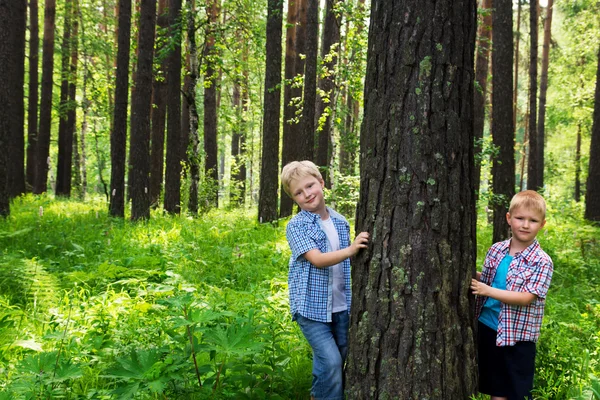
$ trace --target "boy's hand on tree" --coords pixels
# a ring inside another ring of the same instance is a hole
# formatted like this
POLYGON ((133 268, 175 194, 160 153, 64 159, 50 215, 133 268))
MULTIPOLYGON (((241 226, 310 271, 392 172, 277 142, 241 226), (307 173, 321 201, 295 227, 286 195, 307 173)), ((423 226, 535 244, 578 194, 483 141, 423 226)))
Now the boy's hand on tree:
POLYGON ((481 282, 476 279, 472 279, 471 284, 471 289, 473 293, 473 294, 481 296, 488 296, 487 291, 489 288, 489 286, 481 282))
POLYGON ((356 236, 351 246, 353 253, 353 255, 357 254, 359 250, 363 248, 367 248, 369 240, 369 233, 367 232, 362 232, 356 236))

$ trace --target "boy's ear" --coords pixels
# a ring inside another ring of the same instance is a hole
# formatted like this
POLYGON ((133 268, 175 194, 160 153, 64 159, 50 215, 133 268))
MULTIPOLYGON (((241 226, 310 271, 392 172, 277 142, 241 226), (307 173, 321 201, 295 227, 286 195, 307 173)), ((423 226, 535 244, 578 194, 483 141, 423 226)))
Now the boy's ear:
POLYGON ((506 214, 506 219, 509 226, 510 226, 510 214, 508 211, 506 214))

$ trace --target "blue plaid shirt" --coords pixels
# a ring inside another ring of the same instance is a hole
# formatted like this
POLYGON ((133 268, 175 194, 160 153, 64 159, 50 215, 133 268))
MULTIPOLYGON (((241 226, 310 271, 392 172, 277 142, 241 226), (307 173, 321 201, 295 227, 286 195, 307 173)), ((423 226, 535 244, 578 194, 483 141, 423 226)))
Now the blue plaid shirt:
MULTIPOLYGON (((288 222, 286 235, 292 254, 290 258, 288 281, 291 313, 294 319, 297 313, 308 319, 320 322, 331 322, 333 291, 332 287, 333 279, 333 268, 317 268, 304 258, 304 254, 313 249, 317 249, 323 253, 329 251, 327 238, 319 223, 320 219, 319 215, 302 210, 288 222)), ((331 209, 327 208, 339 237, 340 249, 350 247, 350 231, 349 224, 343 216, 331 209)), ((347 312, 350 313, 351 294, 350 271, 350 259, 348 258, 341 263, 344 277, 347 312)))

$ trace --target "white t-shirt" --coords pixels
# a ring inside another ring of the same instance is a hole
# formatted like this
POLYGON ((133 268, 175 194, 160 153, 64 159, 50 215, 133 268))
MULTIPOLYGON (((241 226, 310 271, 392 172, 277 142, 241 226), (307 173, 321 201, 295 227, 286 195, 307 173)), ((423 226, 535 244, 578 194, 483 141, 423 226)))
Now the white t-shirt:
MULTIPOLYGON (((332 311, 333 313, 347 310, 347 306, 345 292, 345 287, 342 263, 339 263, 331 267, 333 274, 333 285, 332 290, 333 298, 332 311)), ((340 250, 339 236, 331 218, 326 219, 328 220, 321 220, 320 224, 327 237, 329 243, 330 251, 335 251, 340 250)))

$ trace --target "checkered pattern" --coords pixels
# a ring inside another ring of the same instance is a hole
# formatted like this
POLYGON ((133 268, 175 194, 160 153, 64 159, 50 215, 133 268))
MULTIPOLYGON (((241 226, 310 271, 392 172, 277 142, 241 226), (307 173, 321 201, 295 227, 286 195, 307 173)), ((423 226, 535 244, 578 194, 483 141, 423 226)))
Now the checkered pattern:
MULTIPOLYGON (((332 292, 333 272, 331 268, 317 268, 304 258, 304 254, 310 250, 317 249, 323 253, 328 252, 328 243, 326 235, 319 225, 320 215, 303 210, 289 221, 286 231, 286 235, 292 254, 290 258, 288 281, 291 313, 293 317, 297 312, 306 318, 320 322, 331 322, 332 304, 332 292)), ((333 210, 328 208, 330 217, 339 235, 340 249, 349 247, 350 243, 349 225, 345 218, 333 210)), ((350 269, 350 259, 345 259, 342 263, 346 292, 347 312, 350 312, 351 294, 350 269)))
MULTIPOLYGON (((535 294, 538 298, 528 306, 520 306, 501 304, 497 337, 496 342, 497 346, 511 346, 520 341, 529 341, 536 342, 539 337, 545 305, 545 300, 551 281, 553 270, 553 264, 551 259, 541 248, 537 240, 520 253, 516 254, 508 269, 507 276, 507 290, 519 292, 527 292, 535 294)), ((497 269, 510 247, 510 239, 495 244, 489 249, 485 260, 481 277, 481 282, 491 286, 497 269)), ((486 297, 478 297, 476 305, 476 316, 478 319, 486 297)))

